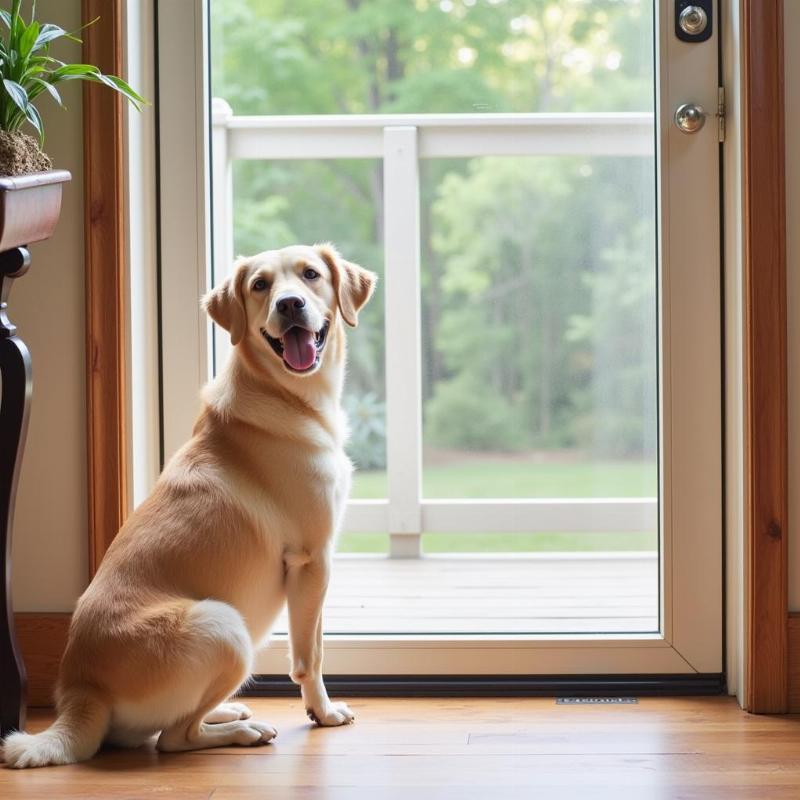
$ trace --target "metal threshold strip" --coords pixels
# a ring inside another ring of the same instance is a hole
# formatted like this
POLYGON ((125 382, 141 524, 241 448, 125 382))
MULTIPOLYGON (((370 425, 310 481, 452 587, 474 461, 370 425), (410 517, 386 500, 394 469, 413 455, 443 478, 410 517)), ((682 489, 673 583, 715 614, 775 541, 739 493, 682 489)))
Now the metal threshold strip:
MULTIPOLYGON (((725 674, 718 673, 698 673, 689 675, 654 674, 650 675, 546 675, 538 676, 456 675, 452 676, 430 675, 336 675, 326 677, 325 682, 331 694, 353 697, 467 697, 616 697, 699 696, 720 695, 726 692, 725 674)), ((298 696, 299 688, 285 675, 255 675, 243 691, 245 696, 266 697, 298 696)))

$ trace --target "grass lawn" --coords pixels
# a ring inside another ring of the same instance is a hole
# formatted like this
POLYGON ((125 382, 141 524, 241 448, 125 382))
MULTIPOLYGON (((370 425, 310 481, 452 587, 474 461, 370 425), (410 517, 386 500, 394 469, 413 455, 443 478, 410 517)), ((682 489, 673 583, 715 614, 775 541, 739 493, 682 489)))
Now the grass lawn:
MULTIPOLYGON (((636 497, 657 495, 657 472, 655 463, 630 461, 579 463, 543 463, 493 457, 479 462, 471 461, 426 467, 423 473, 423 495, 430 498, 599 497, 636 497)), ((466 552, 515 552, 656 550, 657 546, 656 531, 631 533, 473 533, 425 534, 422 539, 424 553, 466 552)), ((344 553, 388 553, 388 535, 384 533, 344 533, 340 537, 337 551, 344 553)), ((386 497, 386 473, 382 471, 362 471, 354 476, 352 498, 373 499, 386 497)))
MULTIPOLYGON (((484 461, 456 463, 440 466, 428 466, 423 469, 423 495, 430 498, 595 497, 637 497, 657 495, 657 470, 654 462, 623 461, 580 463, 539 463, 527 461, 488 458, 484 461)), ((354 477, 352 497, 366 499, 386 497, 386 471, 357 471, 354 477)))
MULTIPOLYGON (((424 534, 422 540, 424 553, 583 552, 618 551, 655 551, 657 547, 657 534, 652 532, 619 533, 538 533, 534 534, 516 533, 459 533, 424 534)), ((345 533, 340 536, 337 548, 338 553, 388 553, 389 539, 386 533, 345 533)))

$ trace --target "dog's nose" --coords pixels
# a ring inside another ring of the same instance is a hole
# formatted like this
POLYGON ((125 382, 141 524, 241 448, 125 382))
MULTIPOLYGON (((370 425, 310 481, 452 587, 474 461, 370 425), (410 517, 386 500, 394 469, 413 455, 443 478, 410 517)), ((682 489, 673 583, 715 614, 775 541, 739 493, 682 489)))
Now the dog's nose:
POLYGON ((296 311, 303 309, 307 303, 303 297, 297 295, 287 294, 278 298, 276 302, 276 307, 279 313, 288 317, 292 317, 296 311))

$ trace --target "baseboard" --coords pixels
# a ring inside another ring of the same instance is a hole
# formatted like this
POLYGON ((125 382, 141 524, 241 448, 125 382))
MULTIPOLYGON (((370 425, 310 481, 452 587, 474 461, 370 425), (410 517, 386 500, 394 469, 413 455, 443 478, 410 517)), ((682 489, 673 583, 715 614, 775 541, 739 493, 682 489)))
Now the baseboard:
POLYGON ((21 650, 27 673, 27 687, 28 705, 32 707, 46 707, 53 705, 53 691, 60 662, 66 643, 71 614, 67 613, 47 613, 23 612, 14 614, 17 639, 21 650))
MULTIPOLYGON (((541 697, 569 696, 573 697, 648 696, 691 696, 724 694, 726 690, 725 677, 721 674, 660 675, 632 675, 548 675, 538 676, 486 675, 420 676, 412 675, 392 676, 384 675, 326 675, 325 682, 330 694, 354 697, 510 697, 516 696, 541 697)), ((300 690, 286 676, 272 675, 256 675, 241 694, 247 696, 270 697, 297 696, 300 690)))
POLYGON ((790 612, 788 619, 788 628, 787 632, 788 646, 788 704, 790 713, 800 713, 800 612, 790 612))

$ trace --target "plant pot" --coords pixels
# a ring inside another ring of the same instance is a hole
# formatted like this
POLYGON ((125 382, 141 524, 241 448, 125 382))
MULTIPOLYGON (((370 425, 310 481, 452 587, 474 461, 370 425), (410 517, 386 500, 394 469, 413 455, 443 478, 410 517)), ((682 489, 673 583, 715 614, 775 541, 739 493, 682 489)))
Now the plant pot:
POLYGON ((53 170, 45 172, 35 173, 14 177, 0 177, 0 252, 37 242, 49 238, 52 234, 59 218, 63 183, 71 180, 71 174, 65 170, 53 170))

